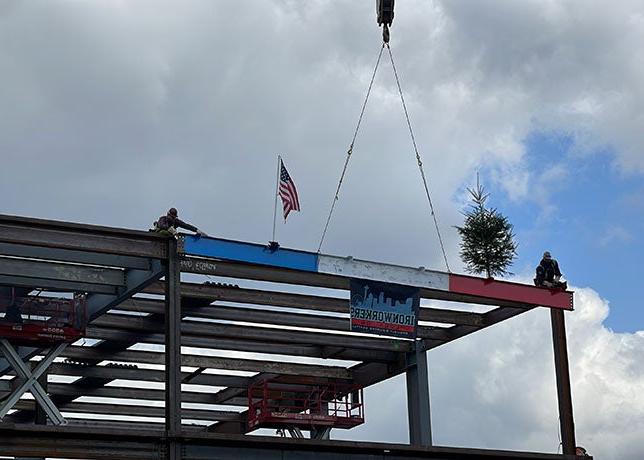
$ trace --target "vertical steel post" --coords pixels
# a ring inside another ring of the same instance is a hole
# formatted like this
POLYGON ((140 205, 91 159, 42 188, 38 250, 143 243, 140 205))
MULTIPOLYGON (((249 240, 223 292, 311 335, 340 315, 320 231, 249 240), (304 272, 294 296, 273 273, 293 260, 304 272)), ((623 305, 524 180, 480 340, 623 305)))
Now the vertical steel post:
POLYGON ((572 402, 567 345, 564 314, 563 310, 551 308, 551 320, 553 343, 559 412, 560 428, 564 455, 574 455, 576 446, 572 402))
POLYGON ((180 266, 177 248, 177 242, 174 238, 170 238, 168 244, 168 252, 165 299, 165 411, 165 429, 168 440, 167 447, 167 458, 172 460, 181 458, 181 444, 175 440, 181 433, 181 306, 180 283, 180 266))
POLYGON ((415 351, 407 354, 407 368, 406 373, 407 391, 409 434, 410 444, 417 446, 432 446, 429 380, 427 361, 427 352, 422 347, 422 342, 417 341, 415 345, 415 351))

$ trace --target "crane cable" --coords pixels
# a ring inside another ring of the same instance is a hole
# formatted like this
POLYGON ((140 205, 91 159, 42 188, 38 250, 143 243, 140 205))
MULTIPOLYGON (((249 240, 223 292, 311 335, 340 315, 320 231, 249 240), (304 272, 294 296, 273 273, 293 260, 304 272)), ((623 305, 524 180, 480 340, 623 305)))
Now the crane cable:
POLYGON ((430 208, 430 210, 435 226, 441 249, 447 271, 451 273, 443 241, 431 197, 422 161, 416 142, 406 104, 404 98, 397 70, 394 61, 391 49, 388 43, 385 43, 386 45, 394 73, 398 89, 405 115, 411 138, 414 148, 417 162, 430 208))
POLYGON ((353 136, 352 140, 349 147, 342 172, 339 181, 331 207, 318 248, 318 253, 320 253, 335 206, 335 205, 339 198, 339 194, 348 165, 361 124, 362 120, 370 94, 373 84, 381 59, 385 45, 385 43, 382 44, 371 78, 366 95, 353 136))
POLYGON ((339 194, 353 150, 368 100, 370 95, 377 70, 379 66, 384 48, 387 48, 404 112, 422 180, 440 245, 447 271, 451 273, 446 252, 437 219, 423 166, 423 162, 418 149, 411 123, 410 118, 404 98, 399 77, 390 46, 388 41, 384 41, 380 50, 376 64, 374 68, 366 96, 364 100, 358 121, 347 155, 341 175, 331 207, 324 229, 318 248, 318 253, 320 253, 336 203, 339 198, 339 194))

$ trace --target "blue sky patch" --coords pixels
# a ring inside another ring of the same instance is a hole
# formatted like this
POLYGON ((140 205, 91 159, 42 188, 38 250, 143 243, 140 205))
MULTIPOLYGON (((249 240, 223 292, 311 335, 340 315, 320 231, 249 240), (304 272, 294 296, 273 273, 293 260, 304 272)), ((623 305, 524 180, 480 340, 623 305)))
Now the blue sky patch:
POLYGON ((577 151, 573 137, 548 133, 534 133, 525 140, 528 184, 528 194, 520 199, 511 198, 503 185, 504 177, 494 182, 491 178, 499 175, 483 169, 481 181, 491 194, 489 204, 508 216, 514 225, 520 254, 511 270, 520 275, 529 274, 538 263, 543 250, 550 250, 559 261, 564 275, 572 285, 592 288, 610 302, 610 314, 605 323, 611 329, 621 332, 636 332, 644 323, 644 312, 636 294, 640 281, 641 258, 644 253, 644 243, 640 237, 644 228, 644 187, 639 175, 625 173, 614 167, 612 154, 608 150, 586 153, 577 151))

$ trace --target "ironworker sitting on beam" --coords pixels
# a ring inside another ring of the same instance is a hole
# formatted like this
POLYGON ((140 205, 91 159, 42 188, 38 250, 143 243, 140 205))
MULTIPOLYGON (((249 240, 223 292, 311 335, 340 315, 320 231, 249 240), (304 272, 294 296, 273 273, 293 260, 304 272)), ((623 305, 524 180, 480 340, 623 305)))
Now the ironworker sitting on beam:
POLYGON ((166 215, 162 216, 156 221, 154 223, 154 228, 150 230, 166 236, 175 236, 177 232, 177 228, 183 228, 196 233, 200 236, 207 236, 207 234, 196 227, 178 218, 178 212, 176 208, 172 207, 168 211, 166 215))
POLYGON ((536 276, 534 280, 536 286, 543 286, 543 287, 567 289, 567 282, 560 280, 562 275, 557 261, 551 257, 551 253, 547 251, 543 253, 543 257, 539 265, 536 269, 536 276))

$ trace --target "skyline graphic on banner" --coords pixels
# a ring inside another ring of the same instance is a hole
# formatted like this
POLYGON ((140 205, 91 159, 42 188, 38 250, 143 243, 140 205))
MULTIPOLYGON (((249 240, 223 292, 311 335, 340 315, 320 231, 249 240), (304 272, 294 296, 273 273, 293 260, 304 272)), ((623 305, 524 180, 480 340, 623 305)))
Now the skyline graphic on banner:
POLYGON ((417 319, 420 301, 418 288, 374 281, 352 279, 350 285, 351 290, 350 307, 351 330, 361 332, 407 338, 414 338, 416 335, 417 319))

